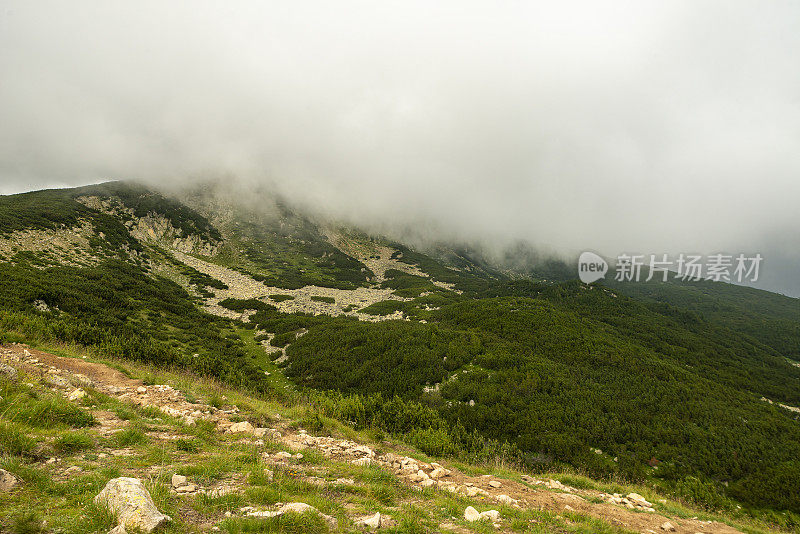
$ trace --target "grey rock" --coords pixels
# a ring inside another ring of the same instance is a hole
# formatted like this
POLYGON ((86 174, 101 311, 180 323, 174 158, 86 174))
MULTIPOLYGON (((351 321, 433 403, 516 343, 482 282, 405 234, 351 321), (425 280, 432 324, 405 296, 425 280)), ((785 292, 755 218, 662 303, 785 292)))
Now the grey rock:
POLYGON ((149 493, 139 479, 126 477, 121 477, 110 480, 103 489, 95 498, 95 503, 108 506, 111 511, 118 517, 120 524, 129 529, 138 529, 146 533, 150 533, 159 526, 171 520, 169 516, 165 515, 158 511, 149 493))
POLYGON ((0 492, 7 492, 13 489, 18 485, 18 481, 14 475, 5 470, 0 469, 0 492))
POLYGON ((0 362, 0 375, 3 375, 12 380, 16 379, 18 374, 17 370, 13 367, 7 364, 0 362))

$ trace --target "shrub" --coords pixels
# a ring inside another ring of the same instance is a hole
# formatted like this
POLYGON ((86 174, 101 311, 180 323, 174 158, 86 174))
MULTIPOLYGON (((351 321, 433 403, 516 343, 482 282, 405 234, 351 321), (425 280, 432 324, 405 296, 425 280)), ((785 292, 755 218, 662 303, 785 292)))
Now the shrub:
POLYGON ((458 446, 454 443, 446 430, 442 428, 431 428, 423 429, 415 428, 405 436, 405 440, 410 444, 427 454, 440 457, 456 455, 459 451, 458 446))
POLYGON ((270 342, 273 347, 283 347, 294 341, 297 337, 295 332, 285 332, 287 333, 276 334, 270 342))

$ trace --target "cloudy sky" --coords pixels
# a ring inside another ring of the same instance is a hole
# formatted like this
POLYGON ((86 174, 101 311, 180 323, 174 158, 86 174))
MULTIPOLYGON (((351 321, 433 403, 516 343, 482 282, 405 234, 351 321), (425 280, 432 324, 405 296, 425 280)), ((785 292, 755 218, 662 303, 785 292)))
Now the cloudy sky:
POLYGON ((432 228, 436 235, 498 243, 522 239, 563 255, 591 249, 613 257, 620 253, 761 252, 764 257, 762 286, 800 296, 800 41, 800 3, 795 1, 469 2, 106 2, 0 2, 0 193, 131 178, 165 184, 215 176, 231 177, 244 184, 267 183, 293 200, 363 225, 432 228))

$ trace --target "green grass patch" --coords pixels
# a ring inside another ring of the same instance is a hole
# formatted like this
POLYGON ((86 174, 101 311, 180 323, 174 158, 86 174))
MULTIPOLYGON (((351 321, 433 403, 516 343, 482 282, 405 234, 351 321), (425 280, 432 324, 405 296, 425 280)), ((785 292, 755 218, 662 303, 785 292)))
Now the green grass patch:
POLYGON ((70 455, 81 451, 94 449, 96 446, 94 439, 86 433, 78 432, 70 432, 57 437, 53 444, 54 450, 63 455, 70 455))

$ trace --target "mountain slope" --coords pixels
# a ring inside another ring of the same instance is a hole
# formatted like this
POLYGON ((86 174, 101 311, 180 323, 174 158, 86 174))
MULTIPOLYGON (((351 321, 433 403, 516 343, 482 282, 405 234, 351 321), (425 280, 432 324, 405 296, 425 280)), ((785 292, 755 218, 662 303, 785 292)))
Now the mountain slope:
POLYGON ((141 479, 158 509, 171 518, 158 532, 190 533, 205 532, 361 532, 379 527, 383 532, 556 532, 609 533, 660 530, 668 521, 678 533, 734 534, 740 532, 765 532, 763 525, 693 510, 643 487, 598 483, 574 474, 554 473, 534 477, 498 466, 462 466, 436 462, 393 440, 378 441, 323 416, 318 410, 291 402, 268 402, 210 380, 126 362, 104 362, 68 346, 62 356, 16 344, 0 347, 0 388, 4 418, 0 425, 0 444, 16 435, 17 454, 0 458, 0 467, 16 486, 0 494, 0 524, 14 532, 103 533, 113 527, 118 519, 94 499, 109 480, 122 476, 141 479), (468 507, 491 514, 492 520, 468 521, 468 507), (50 417, 35 412, 33 398, 53 406, 50 417))
POLYGON ((466 250, 441 247, 430 255, 389 240, 299 213, 274 198, 271 208, 240 207, 206 190, 183 195, 189 205, 137 185, 110 183, 101 186, 0 197, 0 328, 10 340, 77 343, 117 357, 189 369, 268 396, 282 389, 328 390, 329 413, 361 429, 374 429, 402 437, 425 452, 481 461, 499 457, 529 469, 550 469, 569 463, 592 474, 647 481, 675 494, 716 509, 736 509, 733 499, 750 507, 800 511, 796 488, 800 481, 798 413, 788 409, 800 405, 800 369, 788 360, 798 323, 790 300, 708 284, 693 305, 684 288, 611 289, 572 282, 516 280, 466 250), (245 348, 254 339, 263 349, 256 354, 245 348))

